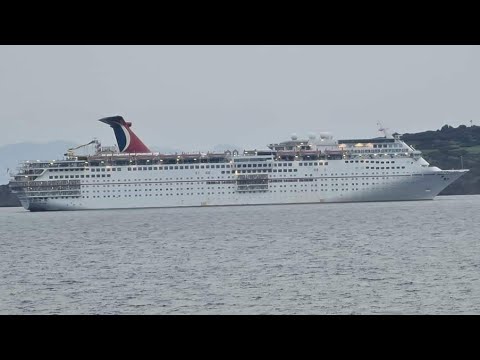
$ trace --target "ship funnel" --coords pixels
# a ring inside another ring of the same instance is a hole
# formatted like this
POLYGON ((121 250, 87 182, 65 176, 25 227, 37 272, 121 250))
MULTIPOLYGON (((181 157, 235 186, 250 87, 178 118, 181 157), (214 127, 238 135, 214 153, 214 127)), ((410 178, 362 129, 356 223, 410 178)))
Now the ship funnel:
POLYGON ((103 122, 109 125, 113 128, 117 141, 120 152, 129 153, 151 153, 151 151, 135 134, 131 129, 132 124, 131 122, 127 122, 120 116, 113 116, 100 119, 99 121, 103 122))

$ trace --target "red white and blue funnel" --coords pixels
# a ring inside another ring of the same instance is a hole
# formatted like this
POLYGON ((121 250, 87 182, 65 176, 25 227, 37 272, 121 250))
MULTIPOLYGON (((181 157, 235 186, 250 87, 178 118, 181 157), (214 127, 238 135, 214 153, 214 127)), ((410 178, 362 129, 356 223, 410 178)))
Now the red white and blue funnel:
POLYGON ((127 122, 120 116, 113 116, 100 119, 99 121, 103 122, 110 125, 113 129, 115 134, 120 152, 127 153, 151 153, 150 149, 135 135, 131 129, 132 124, 131 122, 127 122))

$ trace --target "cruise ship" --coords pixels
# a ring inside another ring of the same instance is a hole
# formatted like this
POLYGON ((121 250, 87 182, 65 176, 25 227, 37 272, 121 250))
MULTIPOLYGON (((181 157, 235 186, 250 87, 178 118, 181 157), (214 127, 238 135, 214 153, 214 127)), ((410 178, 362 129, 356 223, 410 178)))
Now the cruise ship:
POLYGON ((98 139, 86 144, 94 149, 89 155, 78 155, 80 147, 68 150, 63 159, 46 161, 34 160, 21 162, 9 185, 27 211, 41 211, 213 206, 357 202, 421 200, 431 200, 468 170, 442 170, 429 164, 422 156, 421 152, 406 144, 399 134, 390 134, 383 128, 383 136, 367 139, 335 140, 328 132, 302 139, 292 135, 290 140, 268 145, 264 150, 230 150, 222 152, 164 154, 152 152, 132 131, 132 124, 119 115, 98 120, 111 126, 117 140, 117 147, 102 147, 98 139))

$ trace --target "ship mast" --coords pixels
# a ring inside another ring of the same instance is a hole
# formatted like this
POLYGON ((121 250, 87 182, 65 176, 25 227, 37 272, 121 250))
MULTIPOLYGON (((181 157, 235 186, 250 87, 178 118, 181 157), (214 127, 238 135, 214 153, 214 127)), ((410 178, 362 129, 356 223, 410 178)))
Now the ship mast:
POLYGON ((377 122, 377 126, 379 126, 379 127, 378 131, 382 132, 384 134, 385 138, 393 138, 393 136, 387 131, 390 129, 383 127, 383 126, 381 122, 379 122, 381 121, 377 122))

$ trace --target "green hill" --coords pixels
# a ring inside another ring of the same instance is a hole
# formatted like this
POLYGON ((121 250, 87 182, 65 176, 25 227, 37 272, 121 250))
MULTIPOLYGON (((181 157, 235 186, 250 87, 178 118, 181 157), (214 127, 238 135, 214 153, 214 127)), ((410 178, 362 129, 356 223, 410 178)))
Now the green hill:
POLYGON ((11 193, 9 188, 8 185, 0 185, 0 207, 18 207, 22 205, 20 203, 16 196, 11 193))
POLYGON ((401 139, 423 153, 423 157, 433 166, 437 166, 442 169, 461 169, 463 160, 463 168, 471 170, 468 173, 445 189, 440 195, 480 194, 480 126, 470 126, 460 125, 457 129, 445 124, 440 130, 423 132, 412 134, 404 134, 401 139))

